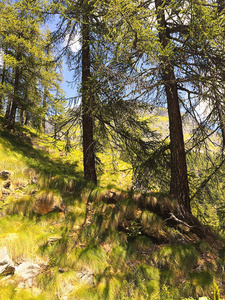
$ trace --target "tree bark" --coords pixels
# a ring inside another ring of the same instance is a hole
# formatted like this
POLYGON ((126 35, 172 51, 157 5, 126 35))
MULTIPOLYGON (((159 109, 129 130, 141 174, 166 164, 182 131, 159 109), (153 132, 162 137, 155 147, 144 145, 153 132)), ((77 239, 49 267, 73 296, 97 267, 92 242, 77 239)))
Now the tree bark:
POLYGON ((11 108, 10 113, 8 119, 7 128, 10 129, 14 129, 15 123, 16 113, 18 105, 18 97, 19 81, 20 71, 17 65, 15 72, 14 88, 13 99, 11 108))
POLYGON ((222 147, 224 150, 225 146, 225 117, 223 111, 222 105, 219 99, 216 99, 216 107, 218 112, 219 118, 220 127, 222 135, 222 139, 223 143, 222 147))
MULTIPOLYGON (((10 129, 14 129, 15 123, 16 115, 18 104, 18 100, 19 84, 21 71, 19 66, 17 65, 15 68, 14 86, 13 97, 13 99, 10 113, 8 119, 7 128, 10 129)), ((16 56, 17 63, 18 62, 21 60, 21 54, 19 51, 16 56)))
POLYGON ((24 111, 21 107, 20 112, 20 125, 23 126, 24 124, 24 123, 25 109, 24 111))
POLYGON ((83 14, 82 35, 82 117, 83 139, 83 154, 84 176, 85 179, 91 181, 95 184, 97 184, 97 178, 95 164, 95 149, 93 131, 93 108, 94 100, 92 88, 91 75, 90 47, 90 33, 88 12, 86 10, 83 14))
POLYGON ((8 120, 11 108, 11 104, 12 102, 11 97, 9 97, 7 103, 6 111, 5 114, 4 118, 8 120))
MULTIPOLYGON (((170 139, 171 159, 171 174, 170 193, 173 197, 177 199, 181 209, 185 211, 191 212, 190 204, 189 189, 187 170, 185 149, 184 144, 183 132, 181 115, 180 110, 178 92, 174 69, 171 59, 165 56, 161 58, 163 62, 162 71, 162 76, 164 81, 165 89, 167 100, 169 120, 170 139)), ((165 18, 165 14, 163 8, 163 0, 155 0, 155 4, 157 11, 157 16, 159 28, 159 38, 163 48, 166 48, 168 44, 170 36, 166 23, 165 18)))
MULTIPOLYGON (((3 62, 2 75, 1 82, 2 86, 5 82, 5 75, 6 71, 5 62, 3 62)), ((2 112, 3 108, 3 98, 4 94, 2 91, 0 94, 0 112, 2 112)))
POLYGON ((28 125, 28 124, 30 117, 29 113, 27 112, 25 112, 25 120, 24 125, 28 125))
POLYGON ((42 125, 44 133, 46 133, 46 114, 47 102, 46 98, 47 100, 47 95, 46 86, 44 86, 43 101, 43 112, 44 110, 43 115, 44 113, 42 120, 42 125))

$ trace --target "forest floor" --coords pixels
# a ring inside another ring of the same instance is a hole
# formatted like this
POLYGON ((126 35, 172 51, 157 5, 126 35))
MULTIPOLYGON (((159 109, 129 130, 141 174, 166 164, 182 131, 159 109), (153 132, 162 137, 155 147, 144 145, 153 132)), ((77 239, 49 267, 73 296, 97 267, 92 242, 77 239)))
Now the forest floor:
POLYGON ((103 168, 98 169, 99 177, 98 187, 85 181, 82 172, 82 152, 80 146, 75 142, 69 153, 65 153, 65 141, 58 141, 27 128, 16 127, 15 133, 4 129, 4 119, 1 119, 0 132, 0 267, 2 256, 11 268, 2 271, 0 279, 0 300, 16 299, 107 299, 144 299, 160 300, 185 299, 225 299, 225 243, 223 237, 209 229, 206 238, 199 237, 190 225, 176 217, 176 202, 165 193, 153 192, 144 195, 131 190, 131 167, 117 157, 110 155, 110 151, 99 154, 103 168))

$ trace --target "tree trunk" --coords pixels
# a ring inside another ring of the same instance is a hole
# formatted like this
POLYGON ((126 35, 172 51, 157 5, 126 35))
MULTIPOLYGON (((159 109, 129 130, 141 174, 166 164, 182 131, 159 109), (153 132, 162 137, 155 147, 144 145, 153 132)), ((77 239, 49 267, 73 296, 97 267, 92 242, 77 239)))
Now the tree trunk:
POLYGON ((83 14, 82 35, 82 116, 83 138, 83 153, 84 175, 84 179, 91 181, 97 185, 97 178, 95 164, 95 152, 93 132, 93 103, 94 101, 92 89, 91 74, 90 49, 90 37, 89 20, 88 13, 86 10, 83 14))
POLYGON ((25 109, 24 111, 21 107, 20 112, 20 125, 23 126, 24 124, 24 123, 25 109))
POLYGON ((7 128, 10 129, 14 129, 16 114, 17 109, 18 105, 18 97, 19 81, 20 71, 18 67, 16 67, 15 73, 14 88, 13 99, 10 113, 8 119, 7 128))
POLYGON ((218 10, 219 13, 223 11, 221 10, 224 10, 225 9, 225 5, 224 0, 217 0, 218 10))
MULTIPOLYGON (((164 80, 168 108, 169 122, 170 137, 171 159, 171 174, 170 193, 173 197, 177 199, 181 209, 186 211, 191 212, 190 204, 189 189, 187 172, 186 157, 184 143, 182 123, 181 115, 180 110, 178 93, 176 80, 173 66, 170 59, 166 56, 162 58, 163 63, 162 70, 162 76, 164 80)), ((157 16, 159 28, 159 38, 163 48, 167 47, 170 37, 167 28, 165 18, 165 14, 162 9, 164 1, 160 0, 155 0, 155 3, 157 11, 157 16)))
POLYGON ((46 133, 46 110, 47 104, 46 97, 47 99, 46 92, 46 87, 44 87, 43 100, 43 106, 44 114, 42 120, 42 125, 44 133, 46 133))
MULTIPOLYGON (((17 65, 15 68, 14 86, 13 99, 13 100, 10 113, 8 119, 7 128, 10 129, 14 129, 15 123, 16 115, 18 104, 18 99, 19 85, 20 75, 21 71, 19 66, 17 65)), ((21 60, 21 54, 19 51, 16 56, 17 63, 18 62, 21 60)))
MULTIPOLYGON (((3 62, 2 76, 1 81, 2 86, 5 82, 5 72, 6 74, 5 62, 3 62)), ((2 93, 4 92, 0 93, 0 112, 2 112, 3 108, 3 99, 4 93, 2 93)))
POLYGON ((11 104, 12 102, 11 97, 9 97, 7 103, 6 111, 5 114, 4 118, 8 120, 11 108, 11 104))
POLYGON ((29 113, 27 112, 25 112, 25 120, 24 125, 28 125, 28 124, 30 117, 29 113))
POLYGON ((225 146, 225 117, 224 115, 222 106, 220 100, 216 98, 216 107, 218 112, 219 118, 220 127, 222 134, 223 145, 222 147, 224 150, 225 146))

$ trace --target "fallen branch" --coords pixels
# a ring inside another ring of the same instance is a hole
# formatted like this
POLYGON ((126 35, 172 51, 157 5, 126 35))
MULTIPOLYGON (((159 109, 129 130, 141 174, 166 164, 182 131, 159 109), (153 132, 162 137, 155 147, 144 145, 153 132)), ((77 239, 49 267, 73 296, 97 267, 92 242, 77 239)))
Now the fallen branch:
POLYGON ((185 222, 179 219, 172 213, 170 213, 170 217, 164 220, 165 222, 172 219, 179 223, 181 223, 186 226, 190 228, 194 227, 192 226, 191 226, 185 222))

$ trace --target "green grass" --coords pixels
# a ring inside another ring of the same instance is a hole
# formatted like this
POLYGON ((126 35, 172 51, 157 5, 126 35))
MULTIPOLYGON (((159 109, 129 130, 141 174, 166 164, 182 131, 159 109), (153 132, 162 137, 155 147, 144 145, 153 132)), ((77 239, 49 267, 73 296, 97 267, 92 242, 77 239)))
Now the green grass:
MULTIPOLYGON (((129 191, 132 177, 130 165, 119 159, 120 153, 110 149, 97 154, 101 162, 98 168, 98 188, 83 179, 81 147, 75 141, 70 152, 65 153, 65 141, 56 141, 29 128, 16 127, 16 133, 9 132, 1 126, 3 121, 0 117, 0 170, 10 170, 12 185, 9 196, 0 199, 0 247, 6 246, 10 257, 15 264, 30 260, 39 264, 44 268, 36 280, 35 287, 31 289, 19 289, 13 275, 9 284, 0 280, 0 300, 16 299, 60 299, 66 296, 70 299, 143 300, 150 299, 154 300, 195 299, 202 296, 210 296, 212 300, 221 288, 219 284, 223 275, 221 269, 225 262, 223 251, 218 252, 202 242, 196 243, 194 238, 190 236, 191 243, 178 244, 175 237, 182 235, 178 228, 168 227, 162 218, 162 214, 173 208, 176 204, 168 195, 161 193, 152 193, 143 195, 129 191), (34 209, 38 202, 45 205, 53 202, 60 205, 62 201, 66 208, 65 212, 52 212, 41 215, 34 209), (89 285, 79 277, 80 271, 89 270, 93 277, 93 285, 89 285), (156 237, 158 233, 164 244, 160 244, 156 237), (109 199, 116 192, 114 202, 109 199), (141 203, 144 209, 137 207, 141 203), (207 253, 207 259, 203 256, 207 253), (163 239, 167 236, 168 240, 163 239)), ((167 117, 159 117, 159 122, 167 122, 167 117)), ((0 180, 2 186, 4 180, 0 180)))

